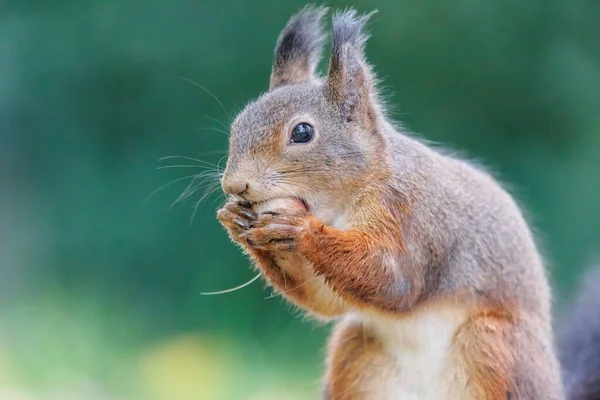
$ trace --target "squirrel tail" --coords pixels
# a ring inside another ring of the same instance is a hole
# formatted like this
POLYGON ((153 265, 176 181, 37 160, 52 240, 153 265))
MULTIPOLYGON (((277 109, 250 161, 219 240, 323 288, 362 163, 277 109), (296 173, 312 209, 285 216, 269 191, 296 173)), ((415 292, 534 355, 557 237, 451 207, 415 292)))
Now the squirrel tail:
POLYGON ((572 305, 566 309, 557 332, 557 341, 559 357, 562 366, 563 380, 567 400, 600 400, 600 267, 594 269, 584 276, 580 291, 572 305))

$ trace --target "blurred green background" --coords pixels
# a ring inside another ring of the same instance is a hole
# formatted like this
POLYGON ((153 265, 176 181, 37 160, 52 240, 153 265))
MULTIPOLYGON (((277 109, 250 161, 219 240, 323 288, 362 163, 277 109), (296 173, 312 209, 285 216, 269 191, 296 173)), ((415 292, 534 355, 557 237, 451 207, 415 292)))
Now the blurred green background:
MULTIPOLYGON (((327 327, 303 321, 295 311, 258 282, 231 294, 204 297, 199 293, 233 287, 255 276, 245 259, 216 222, 215 212, 222 200, 218 192, 202 201, 191 219, 202 190, 171 207, 200 167, 155 169, 161 166, 203 163, 182 159, 157 160, 166 156, 185 156, 223 166, 227 148, 226 126, 245 103, 267 89, 274 41, 289 16, 304 4, 300 1, 33 0, 7 1, 0 3, 0 306, 0 399, 190 400, 195 399, 316 399, 327 327), (180 77, 198 82, 220 98, 225 110, 203 90, 180 77), (156 188, 186 176, 142 202, 156 188)), ((383 81, 395 118, 426 138, 460 150, 492 167, 527 209, 549 262, 559 308, 600 246, 600 1, 543 1, 515 0, 396 1, 327 2, 334 7, 356 6, 360 11, 379 10, 371 25, 372 37, 366 51, 383 81)))

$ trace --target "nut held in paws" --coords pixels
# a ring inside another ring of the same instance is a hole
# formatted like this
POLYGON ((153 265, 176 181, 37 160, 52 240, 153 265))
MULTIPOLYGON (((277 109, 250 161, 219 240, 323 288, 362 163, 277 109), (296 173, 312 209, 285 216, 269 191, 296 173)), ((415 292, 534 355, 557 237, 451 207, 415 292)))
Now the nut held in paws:
POLYGON ((306 208, 302 201, 296 198, 290 197, 285 198, 279 198, 266 201, 258 203, 253 206, 253 211, 259 213, 271 210, 281 209, 292 210, 299 210, 306 211, 306 208))

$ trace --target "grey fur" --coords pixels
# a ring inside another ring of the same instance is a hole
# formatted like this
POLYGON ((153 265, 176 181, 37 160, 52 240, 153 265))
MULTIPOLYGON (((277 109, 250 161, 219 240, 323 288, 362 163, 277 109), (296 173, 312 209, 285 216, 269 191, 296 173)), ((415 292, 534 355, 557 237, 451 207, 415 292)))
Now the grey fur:
POLYGON ((312 78, 320 58, 325 36, 323 32, 322 21, 327 12, 327 7, 315 7, 309 5, 296 14, 292 16, 279 36, 275 47, 274 62, 271 78, 271 88, 312 78))
POLYGON ((366 31, 366 24, 376 12, 376 11, 363 15, 359 15, 353 8, 343 12, 337 12, 333 15, 332 22, 332 51, 336 57, 341 57, 345 45, 349 45, 353 47, 361 57, 363 57, 364 49, 369 36, 366 31))
POLYGON ((558 332, 558 342, 559 354, 563 370, 565 389, 569 400, 600 400, 600 268, 597 268, 584 276, 582 288, 571 307, 567 308, 567 312, 560 320, 558 332))
POLYGON ((332 20, 332 51, 328 76, 327 95, 331 101, 338 104, 342 118, 347 121, 364 117, 361 113, 366 111, 364 106, 369 95, 368 91, 371 90, 373 99, 376 103, 375 87, 370 69, 365 59, 364 49, 369 36, 366 32, 365 28, 368 21, 375 12, 359 16, 354 9, 350 9, 343 12, 335 13, 332 20))

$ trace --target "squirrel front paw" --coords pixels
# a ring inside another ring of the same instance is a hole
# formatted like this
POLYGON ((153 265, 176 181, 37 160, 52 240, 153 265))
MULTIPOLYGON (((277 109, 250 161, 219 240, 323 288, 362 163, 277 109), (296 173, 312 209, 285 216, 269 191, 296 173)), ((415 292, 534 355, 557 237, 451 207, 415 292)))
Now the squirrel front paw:
POLYGON ((257 218, 257 214, 249 208, 250 206, 242 202, 230 201, 221 209, 217 213, 217 218, 227 230, 232 240, 236 242, 240 243, 240 235, 248 230, 250 226, 257 218))
POLYGON ((255 220, 250 223, 248 229, 239 235, 240 240, 249 246, 257 249, 274 252, 292 252, 297 250, 298 242, 302 237, 307 227, 308 213, 304 207, 289 207, 285 208, 278 208, 271 210, 268 209, 260 213, 255 220))

